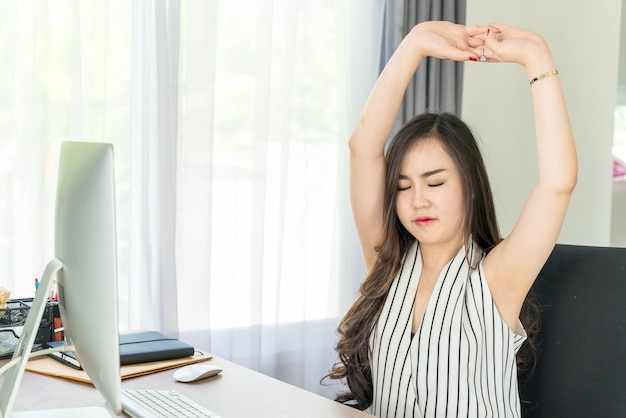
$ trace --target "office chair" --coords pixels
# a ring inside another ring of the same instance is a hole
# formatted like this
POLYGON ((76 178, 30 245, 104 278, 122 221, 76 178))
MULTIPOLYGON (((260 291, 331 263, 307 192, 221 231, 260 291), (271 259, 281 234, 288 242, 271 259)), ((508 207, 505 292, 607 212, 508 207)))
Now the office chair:
POLYGON ((533 288, 544 308, 541 328, 539 332, 540 346, 535 372, 527 382, 520 381, 520 392, 523 418, 546 417, 626 417, 626 248, 618 248, 564 245, 558 244, 555 248, 539 275, 533 288))

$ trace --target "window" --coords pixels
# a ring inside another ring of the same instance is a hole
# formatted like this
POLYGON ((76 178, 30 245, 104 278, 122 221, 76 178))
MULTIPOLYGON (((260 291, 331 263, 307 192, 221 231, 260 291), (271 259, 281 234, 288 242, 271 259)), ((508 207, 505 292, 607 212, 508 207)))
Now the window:
POLYGON ((207 318, 213 328, 311 320, 340 315, 337 299, 339 282, 337 256, 340 251, 338 208, 342 178, 340 155, 346 147, 344 98, 345 94, 344 5, 331 0, 298 2, 275 1, 270 8, 266 3, 254 1, 219 2, 210 25, 203 25, 199 14, 183 7, 181 33, 181 77, 182 123, 180 143, 182 169, 179 180, 178 265, 180 324, 186 329, 207 326, 196 318, 207 318), (205 42, 205 38, 215 45, 215 52, 205 42))
MULTIPOLYGON (((0 214, 5 221, 0 228, 1 273, 16 298, 32 296, 33 282, 53 253, 53 213, 59 144, 63 140, 107 141, 115 144, 121 320, 133 326, 146 320, 145 313, 133 314, 128 307, 169 301, 164 281, 174 280, 180 330, 187 330, 315 320, 341 315, 346 308, 339 303, 343 287, 354 283, 339 275, 349 217, 347 184, 347 102, 360 109, 377 68, 365 70, 347 46, 348 30, 374 26, 371 9, 332 0, 272 1, 247 0, 180 3, 180 10, 162 25, 153 4, 111 0, 87 6, 75 1, 42 2, 33 0, 0 4, 0 56, 6 57, 0 71, 0 214), (151 197, 164 189, 155 159, 174 158, 175 213, 161 213, 151 197), (154 152, 163 139, 154 107, 165 101, 175 110, 175 135, 166 139, 172 147, 171 155, 154 152), (156 85, 161 56, 154 39, 166 35, 169 57, 177 56, 166 87, 156 85), (175 238, 176 278, 169 278, 159 274, 160 244, 175 238), (167 215, 175 216, 175 237, 170 237, 153 225, 167 215), (363 93, 348 87, 365 74, 363 93), (170 87, 174 96, 164 100, 170 87)), ((371 49, 372 62, 377 62, 376 48, 371 49)), ((374 38, 358 39, 362 46, 374 38)))

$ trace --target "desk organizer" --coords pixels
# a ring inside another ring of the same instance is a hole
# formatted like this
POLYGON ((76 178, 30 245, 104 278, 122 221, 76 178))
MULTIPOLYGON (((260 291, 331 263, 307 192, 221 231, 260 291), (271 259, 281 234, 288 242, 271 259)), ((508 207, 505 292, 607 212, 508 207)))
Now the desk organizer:
MULTIPOLYGON (((17 344, 18 338, 25 323, 34 298, 26 298, 24 299, 8 299, 6 309, 0 309, 0 359, 5 358, 10 358, 17 344)), ((43 344, 54 340, 54 322, 55 312, 58 312, 58 302, 49 301, 46 305, 36 337, 35 336, 34 348, 37 349, 43 344)))

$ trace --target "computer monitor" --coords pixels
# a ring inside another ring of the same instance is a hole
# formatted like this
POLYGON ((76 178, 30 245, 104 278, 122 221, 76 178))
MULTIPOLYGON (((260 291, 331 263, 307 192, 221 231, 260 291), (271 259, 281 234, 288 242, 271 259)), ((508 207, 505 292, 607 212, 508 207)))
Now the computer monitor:
POLYGON ((19 363, 8 371, 0 391, 0 417, 10 417, 10 413, 43 312, 51 286, 52 280, 56 274, 59 293, 59 307, 66 340, 72 345, 82 366, 112 411, 119 415, 121 411, 120 393, 121 389, 119 346, 115 205, 113 150, 112 144, 80 142, 62 142, 57 183, 55 225, 55 256, 46 267, 13 358, 21 357, 19 363))

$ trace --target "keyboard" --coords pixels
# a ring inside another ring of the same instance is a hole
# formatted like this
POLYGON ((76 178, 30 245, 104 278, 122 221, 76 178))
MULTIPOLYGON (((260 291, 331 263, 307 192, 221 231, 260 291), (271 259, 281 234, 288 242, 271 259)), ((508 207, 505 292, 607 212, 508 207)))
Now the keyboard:
POLYGON ((121 401, 123 411, 132 417, 137 418, 148 418, 165 417, 169 418, 188 417, 201 417, 220 418, 218 415, 178 392, 173 390, 153 390, 149 389, 135 390, 126 389, 122 391, 121 401))

